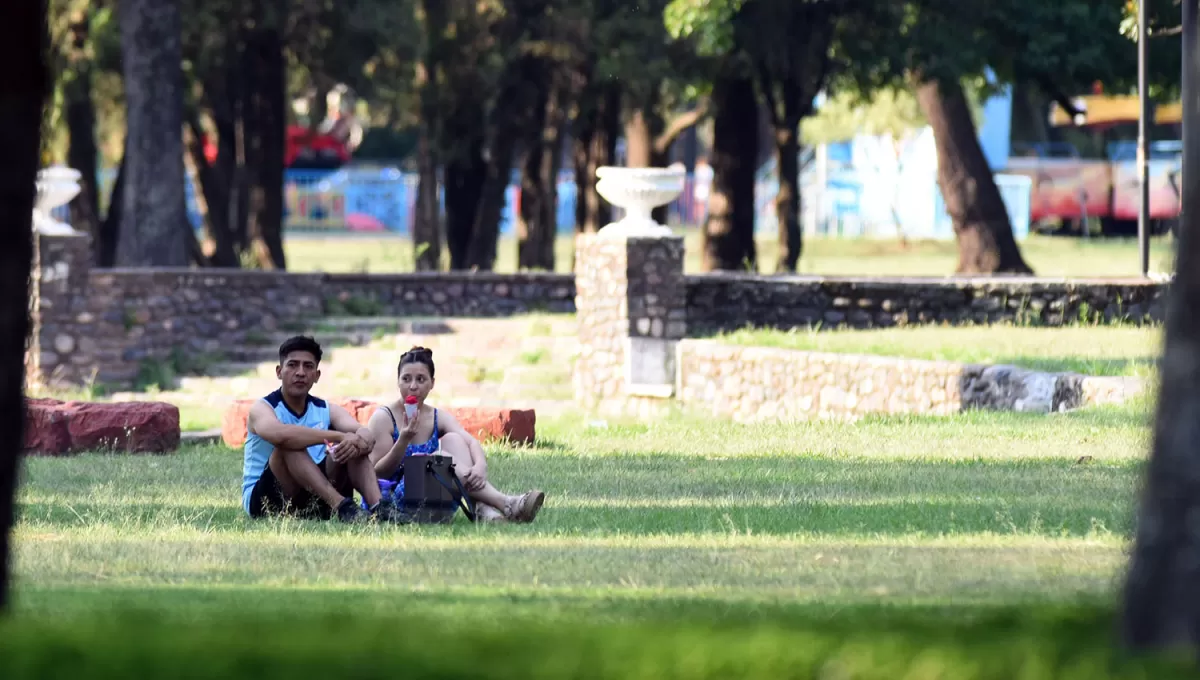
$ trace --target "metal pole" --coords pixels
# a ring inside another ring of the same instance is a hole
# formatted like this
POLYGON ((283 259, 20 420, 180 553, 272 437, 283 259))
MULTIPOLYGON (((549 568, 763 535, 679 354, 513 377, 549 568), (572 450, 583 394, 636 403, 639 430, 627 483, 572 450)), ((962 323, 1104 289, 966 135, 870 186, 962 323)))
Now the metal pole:
POLYGON ((1137 152, 1137 169, 1139 184, 1138 240, 1139 244, 1140 270, 1143 277, 1148 276, 1149 266, 1149 227, 1150 197, 1148 176, 1150 105, 1148 75, 1148 51, 1147 0, 1138 0, 1138 86, 1140 99, 1137 152))
POLYGON ((1197 222, 1200 218, 1200 35, 1198 31, 1197 21, 1200 16, 1200 0, 1182 0, 1182 122, 1183 134, 1181 212, 1180 216, 1178 252, 1182 253, 1196 235, 1197 222))

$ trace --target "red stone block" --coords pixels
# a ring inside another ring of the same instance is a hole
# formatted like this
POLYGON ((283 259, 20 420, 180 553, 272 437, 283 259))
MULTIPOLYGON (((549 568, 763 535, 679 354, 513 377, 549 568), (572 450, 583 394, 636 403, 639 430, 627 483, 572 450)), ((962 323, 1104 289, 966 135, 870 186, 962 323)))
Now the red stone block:
POLYGON ((150 453, 163 453, 177 450, 180 442, 180 415, 177 406, 162 402, 122 402, 118 403, 74 403, 69 410, 68 423, 72 451, 106 451, 150 453))
POLYGON ((68 410, 63 402, 52 399, 27 399, 23 449, 29 455, 48 455, 55 456, 68 454, 71 450, 71 439, 68 427, 68 410))
MULTIPOLYGON (((532 444, 535 440, 535 428, 536 416, 534 410, 499 409, 493 408, 462 408, 450 409, 465 430, 481 441, 508 440, 514 443, 532 444)), ((222 437, 225 444, 233 449, 243 446, 246 440, 248 414, 253 401, 241 400, 231 404, 222 417, 222 437)), ((378 408, 378 404, 362 400, 341 400, 333 402, 343 407, 364 427, 378 408)))
POLYGON ((532 444, 535 440, 535 411, 531 409, 523 410, 487 408, 461 408, 451 410, 464 429, 481 441, 496 440, 506 440, 516 443, 532 444))
POLYGON ((173 405, 161 402, 130 402, 108 403, 66 402, 50 399, 28 399, 26 409, 27 416, 24 449, 32 455, 59 455, 87 451, 140 452, 162 453, 177 450, 180 440, 179 410, 173 405))
POLYGON ((222 439, 224 444, 231 448, 239 448, 243 446, 247 438, 248 418, 250 409, 256 400, 239 400, 232 403, 223 414, 222 421, 222 439))

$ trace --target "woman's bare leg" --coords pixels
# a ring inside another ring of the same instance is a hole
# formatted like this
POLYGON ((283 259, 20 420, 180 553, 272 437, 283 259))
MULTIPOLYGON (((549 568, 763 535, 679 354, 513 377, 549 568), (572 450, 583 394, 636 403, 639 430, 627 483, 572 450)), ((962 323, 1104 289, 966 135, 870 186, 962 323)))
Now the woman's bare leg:
MULTIPOLYGON (((482 489, 475 491, 468 491, 468 495, 475 500, 496 509, 504 518, 522 522, 532 521, 539 511, 545 495, 539 491, 534 491, 518 496, 510 496, 498 491, 489 481, 482 489)), ((473 464, 466 441, 456 433, 449 433, 440 438, 443 453, 451 456, 457 469, 465 469, 473 464)))
MULTIPOLYGON (((461 437, 454 433, 450 433, 441 437, 440 442, 443 455, 451 456, 457 470, 466 470, 474 465, 467 444, 461 437)), ((477 502, 489 505, 503 512, 506 506, 515 498, 499 492, 489 481, 480 489, 473 491, 467 490, 468 495, 477 502)))

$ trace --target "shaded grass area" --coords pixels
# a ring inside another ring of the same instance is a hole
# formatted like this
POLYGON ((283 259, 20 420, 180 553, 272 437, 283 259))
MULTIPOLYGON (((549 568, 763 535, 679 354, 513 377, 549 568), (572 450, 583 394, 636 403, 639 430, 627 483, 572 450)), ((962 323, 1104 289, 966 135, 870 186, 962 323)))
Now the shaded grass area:
MULTIPOLYGON (((806 239, 798 271, 807 274, 863 276, 938 276, 953 274, 957 263, 957 248, 953 241, 911 241, 815 237, 806 239)), ((401 237, 326 237, 294 235, 284 241, 289 270, 300 272, 312 271, 389 273, 413 271, 412 241, 401 237)), ((1080 239, 1033 235, 1020 243, 1024 257, 1038 275, 1055 277, 1140 276, 1137 239, 1080 239)), ((778 241, 772 236, 761 235, 755 240, 760 273, 773 273, 778 251, 778 241)), ((515 238, 506 235, 499 240, 495 272, 517 272, 517 243, 515 238)), ((1173 243, 1169 237, 1158 237, 1151 242, 1151 268, 1156 271, 1170 271, 1173 243)), ((700 272, 700 231, 694 228, 676 230, 686 238, 685 272, 700 272)), ((570 273, 574 250, 573 236, 560 236, 555 243, 555 272, 570 273)))
POLYGON ((554 599, 498 596, 452 598, 416 594, 385 598, 362 591, 300 592, 288 607, 258 592, 180 589, 169 591, 77 591, 43 600, 42 605, 79 597, 82 615, 0 622, 0 674, 6 678, 133 678, 292 678, 325 674, 339 678, 395 678, 397 672, 422 678, 1023 678, 1191 678, 1195 671, 1180 659, 1130 657, 1115 647, 1112 614, 1098 605, 974 610, 858 607, 836 610, 763 606, 723 616, 708 603, 679 602, 652 610, 637 607, 637 621, 630 625, 628 612, 613 620, 612 609, 629 609, 629 603, 589 600, 578 604, 596 615, 581 619, 571 607, 567 627, 554 599), (172 600, 181 607, 168 611, 138 608, 138 602, 172 600), (100 603, 120 597, 124 603, 104 611, 100 603))
POLYGON ((1151 377, 1156 373, 1158 359, 1161 354, 1162 327, 1080 326, 1047 328, 1012 325, 985 326, 920 326, 884 329, 823 331, 804 329, 786 331, 749 328, 717 336, 720 341, 741 345, 851 354, 865 354, 969 363, 1010 364, 1048 372, 1074 372, 1086 375, 1151 377))
POLYGON ((400 668, 409 677, 564 678, 904 678, 1195 678, 1194 667, 1177 658, 1133 658, 1113 644, 1115 625, 1111 612, 1094 604, 985 609, 848 607, 836 610, 770 605, 730 610, 684 600, 650 609, 638 602, 457 595, 451 598, 416 594, 388 597, 360 591, 307 591, 288 604, 261 592, 190 589, 128 591, 123 590, 61 592, 35 600, 44 607, 71 601, 77 614, 0 622, 0 674, 7 678, 46 677, 95 677, 264 678, 319 677, 394 678, 400 668), (138 605, 166 600, 179 606, 166 611, 138 605), (106 611, 102 603, 119 598, 123 603, 106 611))

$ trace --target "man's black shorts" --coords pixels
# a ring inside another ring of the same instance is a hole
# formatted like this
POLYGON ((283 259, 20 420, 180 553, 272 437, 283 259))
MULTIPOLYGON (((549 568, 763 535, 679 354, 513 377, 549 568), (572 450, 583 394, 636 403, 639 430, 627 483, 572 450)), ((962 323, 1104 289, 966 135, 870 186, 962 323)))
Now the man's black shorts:
MULTIPOLYGON (((252 490, 249 502, 249 513, 252 518, 260 518, 271 515, 288 515, 304 519, 329 520, 333 514, 332 508, 320 498, 301 488, 294 498, 287 500, 277 479, 268 464, 252 490)), ((329 476, 325 461, 317 465, 328 480, 329 476)))

